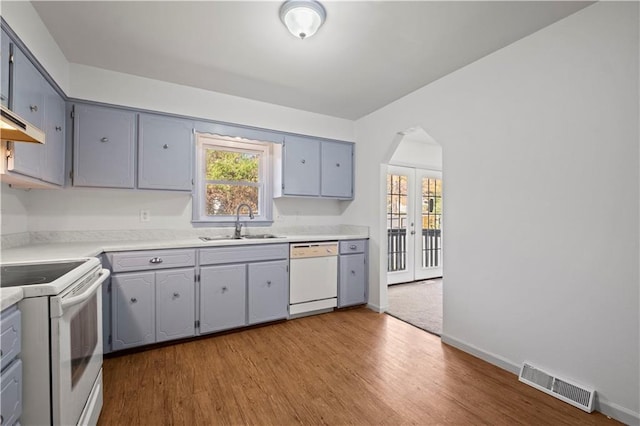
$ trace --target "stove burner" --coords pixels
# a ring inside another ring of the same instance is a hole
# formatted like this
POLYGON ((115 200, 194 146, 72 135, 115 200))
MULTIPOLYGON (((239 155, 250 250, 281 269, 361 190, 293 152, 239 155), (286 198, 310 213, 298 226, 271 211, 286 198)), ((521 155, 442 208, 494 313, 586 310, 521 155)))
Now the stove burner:
POLYGON ((0 288, 12 287, 34 285, 52 282, 71 271, 86 261, 74 261, 72 262, 54 262, 38 264, 29 264, 7 265, 0 267, 0 288))

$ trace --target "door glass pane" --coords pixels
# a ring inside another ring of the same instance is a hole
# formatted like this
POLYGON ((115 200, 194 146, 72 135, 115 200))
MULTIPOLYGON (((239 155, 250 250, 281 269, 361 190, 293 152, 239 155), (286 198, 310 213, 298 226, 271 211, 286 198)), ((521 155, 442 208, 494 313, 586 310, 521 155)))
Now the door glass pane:
POLYGON ((422 178, 422 218, 421 222, 422 228, 422 237, 420 242, 422 249, 422 268, 433 268, 440 267, 442 263, 441 224, 442 212, 442 183, 440 179, 426 178, 422 178))
POLYGON ((387 174, 387 216, 388 254, 388 272, 406 270, 406 265, 407 248, 406 241, 407 201, 407 176, 387 174))

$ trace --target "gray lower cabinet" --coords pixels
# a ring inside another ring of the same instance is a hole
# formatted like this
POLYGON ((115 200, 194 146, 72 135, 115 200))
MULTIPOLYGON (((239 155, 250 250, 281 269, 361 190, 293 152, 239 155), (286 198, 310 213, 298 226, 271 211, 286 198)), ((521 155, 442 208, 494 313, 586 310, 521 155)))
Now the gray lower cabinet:
POLYGON ((112 347, 114 351, 165 341, 187 337, 195 335, 195 268, 183 268, 156 271, 114 274, 112 278, 112 305, 113 309, 112 328, 112 347))
POLYGON ((200 333, 214 332, 243 326, 288 318, 288 266, 289 244, 258 244, 243 246, 223 246, 199 250, 200 270, 200 333))
POLYGON ((178 119, 152 114, 139 114, 138 133, 138 188, 145 189, 159 189, 185 191, 191 191, 192 187, 193 137, 193 122, 189 120, 178 119))
POLYGON ((195 332, 195 271, 193 267, 183 269, 175 269, 155 272, 156 309, 156 341, 160 342, 164 341, 193 336, 195 332))
POLYGON ((247 324, 246 311, 247 292, 246 287, 246 264, 235 264, 233 265, 209 266, 201 267, 200 272, 200 334, 241 327, 247 324))
POLYGON ((0 383, 0 424, 14 425, 19 423, 19 420, 22 413, 22 362, 20 358, 21 344, 21 312, 14 306, 7 309, 0 314, 0 326, 1 330, 0 339, 0 356, 1 360, 0 383))
POLYGON ((248 290, 249 324, 253 324, 271 321, 286 318, 288 314, 288 261, 286 260, 268 262, 252 263, 248 265, 248 290))
POLYGON ((368 296, 368 277, 366 265, 367 263, 367 240, 355 240, 351 241, 340 241, 339 271, 338 294, 338 307, 343 307, 367 303, 368 296))
POLYGON ((74 149, 73 170, 73 186, 90 187, 134 188, 135 180, 135 160, 136 113, 130 111, 113 108, 82 104, 74 104, 74 124, 73 145, 74 149))
POLYGON ((142 272, 136 273, 113 274, 111 279, 112 287, 112 347, 113 351, 135 347, 155 342, 155 272, 142 272))

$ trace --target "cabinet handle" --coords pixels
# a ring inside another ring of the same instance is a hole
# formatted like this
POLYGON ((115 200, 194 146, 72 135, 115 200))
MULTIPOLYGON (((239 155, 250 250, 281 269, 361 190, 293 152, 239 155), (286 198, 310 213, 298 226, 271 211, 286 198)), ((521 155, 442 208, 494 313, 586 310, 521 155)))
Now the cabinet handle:
POLYGON ((168 149, 169 145, 168 147, 168 144, 164 144, 163 147, 163 149, 168 149))
POLYGON ((0 425, 3 424, 4 424, 4 418, 1 414, 0 416, 0 425))
POLYGON ((38 106, 36 105, 30 105, 29 107, 31 112, 37 112, 38 110, 38 106))
POLYGON ((357 248, 357 246, 355 245, 351 245, 348 247, 352 250, 358 249, 357 248))
POLYGON ((269 279, 267 282, 267 286, 270 287, 272 283, 269 279))
POLYGON ((229 289, 225 286, 223 286, 221 290, 222 290, 223 293, 227 291, 229 289))
POLYGON ((155 257, 149 260, 149 262, 153 264, 159 264, 163 262, 163 259, 158 257, 155 257))
POLYGON ((4 95, 0 95, 0 100, 7 100, 7 97, 4 95))
POLYGON ((60 126, 56 126, 55 129, 57 131, 61 131, 62 129, 62 127, 60 126))
POLYGON ((336 167, 340 167, 340 163, 336 163, 336 167))
POLYGON ((134 297, 130 299, 131 303, 137 303, 137 298, 134 297))
POLYGON ((351 274, 353 275, 357 274, 355 272, 355 270, 351 270, 351 274))
POLYGON ((110 140, 106 137, 104 137, 99 141, 103 142, 107 142, 110 140))
POLYGON ((3 355, 3 352, 1 348, 0 350, 0 357, 4 356, 3 355))
POLYGON ((301 161, 302 164, 305 164, 306 162, 305 158, 304 160, 303 158, 301 161))
POLYGON ((173 295, 174 298, 179 298, 180 296, 180 294, 176 292, 174 292, 173 295))

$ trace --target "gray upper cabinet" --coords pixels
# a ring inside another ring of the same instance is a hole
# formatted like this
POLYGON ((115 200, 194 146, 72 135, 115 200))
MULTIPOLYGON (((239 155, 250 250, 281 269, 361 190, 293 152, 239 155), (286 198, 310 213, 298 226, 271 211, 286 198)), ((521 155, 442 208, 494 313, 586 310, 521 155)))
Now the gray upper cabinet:
POLYGON ((321 147, 321 196, 327 197, 348 198, 353 198, 353 153, 354 145, 349 143, 329 142, 322 142, 321 147))
POLYGON ((288 298, 289 294, 288 285, 288 261, 285 260, 281 261, 277 261, 254 263, 248 264, 248 295, 249 317, 249 324, 253 324, 287 318, 288 314, 288 298))
POLYGON ((134 188, 136 117, 134 112, 119 109, 80 104, 75 104, 74 109, 74 143, 73 186, 128 188, 134 188))
POLYGON ((192 186, 193 138, 193 121, 185 120, 150 114, 139 114, 138 161, 138 188, 147 189, 160 189, 186 191, 191 191, 192 186))
POLYGON ((283 150, 282 169, 282 191, 283 195, 314 196, 318 196, 320 191, 320 141, 308 138, 286 136, 283 150))
POLYGON ((239 327, 246 325, 246 264, 200 267, 200 333, 207 333, 239 327))
POLYGON ((44 181, 58 185, 64 185, 65 143, 65 102, 51 86, 47 84, 45 95, 45 106, 44 129, 46 136, 46 142, 44 146, 44 152, 41 177, 44 181))
POLYGON ((344 200, 353 198, 354 194, 353 185, 353 161, 354 143, 334 141, 304 137, 286 136, 283 146, 275 144, 274 149, 275 158, 274 177, 274 197, 297 196, 331 198, 344 200))
POLYGON ((193 336, 195 332, 195 285, 194 278, 195 272, 193 268, 177 269, 156 272, 155 282, 156 294, 156 341, 160 342, 164 341, 193 336))
POLYGON ((10 64, 10 52, 11 40, 4 30, 1 33, 0 60, 1 64, 0 73, 0 103, 7 108, 9 105, 9 84, 10 76, 9 78, 10 64))
MULTIPOLYGON (((48 84, 44 78, 24 54, 18 49, 14 48, 13 96, 12 101, 12 110, 33 125, 41 129, 44 127, 45 95, 48 84)), ((10 171, 20 173, 35 178, 41 178, 45 151, 44 145, 27 143, 15 143, 13 150, 13 164, 10 171)))

